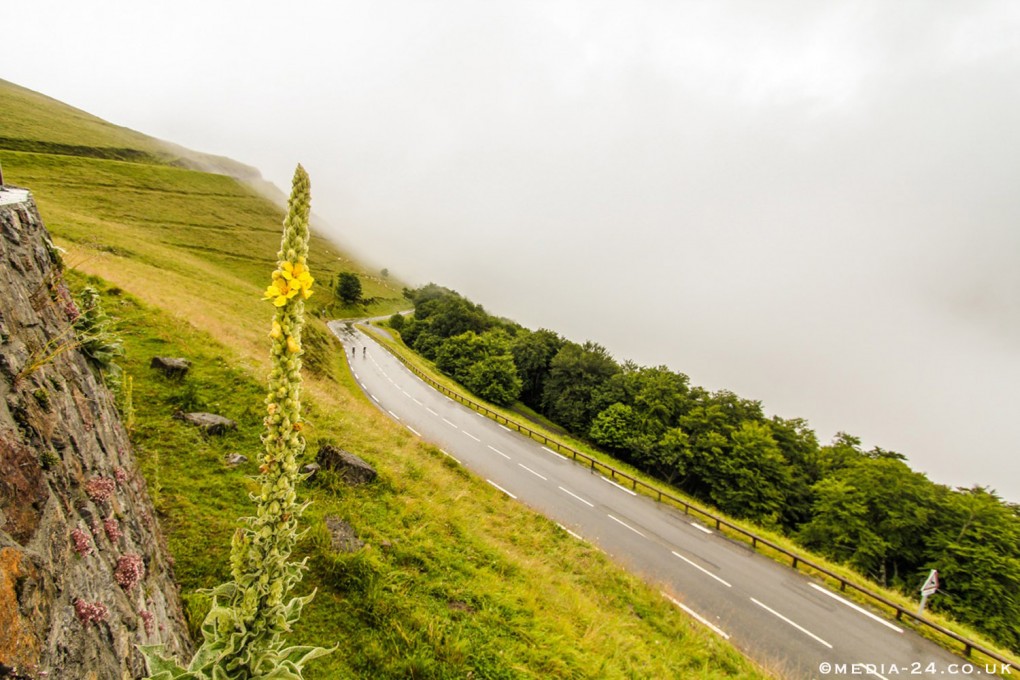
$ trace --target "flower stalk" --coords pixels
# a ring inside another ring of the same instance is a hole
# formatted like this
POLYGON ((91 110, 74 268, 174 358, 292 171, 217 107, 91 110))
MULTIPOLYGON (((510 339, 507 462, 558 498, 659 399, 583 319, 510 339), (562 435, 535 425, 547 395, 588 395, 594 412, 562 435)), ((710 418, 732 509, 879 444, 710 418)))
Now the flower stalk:
POLYGON ((231 580, 211 590, 212 606, 202 626, 203 643, 186 670, 160 657, 156 648, 143 646, 153 680, 206 679, 247 680, 257 678, 300 679, 304 663, 333 650, 301 646, 286 647, 284 638, 299 618, 302 607, 313 597, 288 597, 302 577, 306 565, 289 559, 299 537, 298 522, 306 506, 297 501, 298 460, 305 448, 301 410, 301 335, 304 324, 304 302, 312 293, 313 278, 308 269, 310 189, 308 174, 299 164, 295 172, 277 265, 262 299, 273 302, 274 316, 269 337, 271 341, 271 363, 265 407, 264 451, 261 455, 254 515, 243 519, 232 540, 230 560, 231 580))

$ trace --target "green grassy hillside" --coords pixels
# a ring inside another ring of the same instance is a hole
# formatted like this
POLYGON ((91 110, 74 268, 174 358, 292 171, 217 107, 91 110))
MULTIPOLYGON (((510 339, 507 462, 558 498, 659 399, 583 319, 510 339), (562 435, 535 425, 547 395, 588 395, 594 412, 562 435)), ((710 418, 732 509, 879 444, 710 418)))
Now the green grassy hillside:
POLYGON ((41 94, 0 79, 0 94, 4 106, 0 113, 0 148, 14 150, 126 160, 173 165, 198 169, 212 169, 216 172, 246 179, 259 178, 258 170, 226 158, 192 151, 174 144, 152 138, 130 129, 114 125, 102 119, 41 94))
MULTIPOLYGON (((294 635, 295 642, 339 646, 339 652, 310 665, 310 678, 648 678, 750 678, 767 677, 727 644, 681 614, 654 589, 616 567, 601 552, 570 537, 557 526, 507 498, 382 415, 361 396, 320 317, 366 313, 334 306, 326 285, 318 285, 305 335, 307 435, 310 453, 327 440, 362 456, 380 470, 377 483, 351 490, 328 478, 303 489, 313 504, 305 517, 311 529, 300 549, 311 565, 302 587, 318 591, 294 635), (322 519, 331 513, 349 521, 369 546, 349 556, 332 554, 322 519)), ((106 310, 117 320, 127 349, 121 365, 133 380, 131 434, 172 551, 192 627, 200 621, 207 604, 197 590, 225 580, 230 538, 238 517, 251 512, 248 497, 259 451, 271 305, 259 299, 274 265, 283 213, 236 180, 179 167, 151 140, 0 81, 0 158, 7 182, 31 189, 73 272, 70 282, 101 287, 106 310), (212 410, 237 420, 239 429, 221 438, 204 438, 171 416, 175 409, 212 410), (186 356, 195 364, 184 382, 168 382, 147 366, 152 355, 186 356), (252 460, 232 469, 222 459, 238 451, 252 460)), ((321 237, 313 238, 311 268, 321 283, 351 266, 348 255, 321 237)), ((403 306, 398 283, 369 276, 355 266, 373 303, 366 311, 381 315, 403 306)))

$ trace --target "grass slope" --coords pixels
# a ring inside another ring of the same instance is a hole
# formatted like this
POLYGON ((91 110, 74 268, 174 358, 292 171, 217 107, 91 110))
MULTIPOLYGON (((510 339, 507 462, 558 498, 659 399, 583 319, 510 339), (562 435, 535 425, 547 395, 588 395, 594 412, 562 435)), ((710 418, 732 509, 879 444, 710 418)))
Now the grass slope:
MULTIPOLYGON (((670 678, 766 677, 732 648, 678 612, 659 593, 540 516, 507 498, 386 418, 361 397, 320 318, 306 327, 306 409, 310 450, 329 440, 368 459, 381 473, 377 483, 351 490, 326 477, 303 491, 313 503, 305 518, 310 530, 300 549, 311 565, 304 586, 318 591, 294 636, 296 642, 339 646, 338 652, 310 666, 309 678, 516 678, 521 677, 670 678), (329 513, 345 518, 369 545, 353 555, 332 552, 323 519, 329 513)), ((128 162, 97 154, 44 153, 0 141, 0 157, 8 182, 31 188, 48 226, 68 252, 73 284, 91 283, 103 289, 105 307, 119 322, 127 353, 121 364, 133 380, 132 438, 166 532, 193 628, 207 606, 198 590, 226 579, 229 538, 239 517, 252 511, 248 498, 260 445, 270 305, 260 301, 279 243, 280 211, 229 177, 200 173, 137 157, 128 162), (171 416, 175 409, 218 411, 240 423, 236 433, 208 439, 171 416), (147 366, 153 355, 187 356, 195 364, 184 382, 169 382, 147 366), (224 463, 225 454, 245 453, 252 461, 233 469, 224 463)), ((36 115, 23 103, 26 134, 34 141, 111 148, 135 143, 87 118, 77 122, 43 108, 58 105, 40 97, 36 115), (47 138, 47 127, 62 121, 61 131, 47 138)), ((346 255, 318 236, 312 242, 312 269, 321 282, 337 272, 346 255)), ((368 311, 384 314, 402 305, 396 286, 387 280, 366 279, 366 294, 381 299, 368 311)), ((327 294, 320 285, 311 316, 326 312, 327 294)), ((12 88, 0 82, 0 111, 9 111, 12 88)))

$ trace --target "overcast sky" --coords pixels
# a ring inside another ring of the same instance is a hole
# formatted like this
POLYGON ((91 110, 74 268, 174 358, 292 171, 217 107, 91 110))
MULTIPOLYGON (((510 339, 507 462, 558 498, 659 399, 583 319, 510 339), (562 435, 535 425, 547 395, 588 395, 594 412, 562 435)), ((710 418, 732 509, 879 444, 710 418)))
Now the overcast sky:
POLYGON ((1014 1, 827 2, 784 0, 738 2, 381 0, 354 2, 32 2, 5 12, 1 77, 148 134, 252 164, 282 187, 299 161, 313 177, 313 209, 331 223, 338 241, 413 284, 436 280, 529 327, 549 327, 572 339, 600 341, 619 359, 669 365, 699 384, 761 400, 769 414, 807 418, 824 443, 840 429, 902 454, 934 480, 953 485, 986 485, 1019 502, 1020 319, 1020 4, 1014 1))

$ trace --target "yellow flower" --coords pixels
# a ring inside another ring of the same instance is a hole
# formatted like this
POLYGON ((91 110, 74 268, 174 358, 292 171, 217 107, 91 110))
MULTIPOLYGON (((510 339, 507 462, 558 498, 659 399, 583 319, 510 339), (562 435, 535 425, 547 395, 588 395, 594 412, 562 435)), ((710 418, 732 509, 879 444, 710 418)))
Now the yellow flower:
POLYGON ((275 320, 273 320, 272 325, 272 329, 269 335, 272 339, 279 339, 282 335, 282 328, 280 324, 275 320))
POLYGON ((291 336, 287 336, 287 347, 289 352, 294 353, 298 353, 301 349, 300 344, 291 336))
POLYGON ((310 274, 306 265, 300 262, 296 263, 285 261, 280 264, 280 268, 274 271, 272 275, 272 282, 267 288, 263 296, 263 300, 272 300, 276 306, 281 307, 300 293, 303 299, 308 299, 312 293, 311 287, 314 282, 314 278, 310 274))
POLYGON ((304 299, 307 299, 312 293, 311 287, 314 282, 314 280, 305 264, 300 262, 296 263, 286 262, 286 261, 281 264, 281 272, 283 277, 288 281, 288 285, 300 291, 304 299))
POLYGON ((272 300, 277 307, 281 307, 298 294, 299 288, 290 286, 286 280, 279 271, 274 271, 272 283, 267 288, 262 299, 267 300, 272 300))

